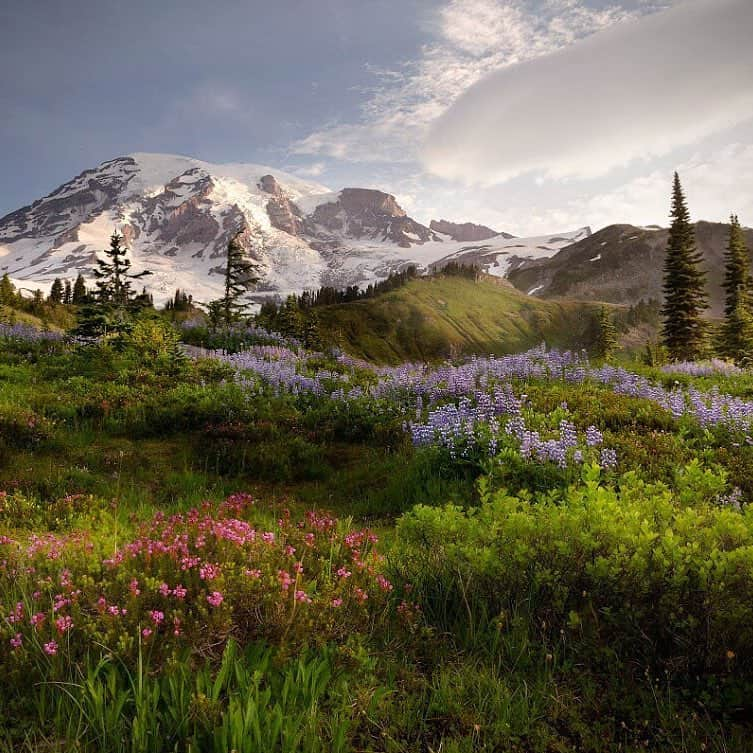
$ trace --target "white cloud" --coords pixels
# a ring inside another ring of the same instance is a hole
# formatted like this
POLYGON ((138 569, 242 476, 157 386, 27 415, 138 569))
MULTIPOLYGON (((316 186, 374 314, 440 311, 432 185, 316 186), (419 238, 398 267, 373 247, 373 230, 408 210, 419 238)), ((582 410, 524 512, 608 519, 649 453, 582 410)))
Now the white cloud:
POLYGON ((430 126, 462 93, 489 73, 504 67, 557 50, 591 33, 654 7, 644 5, 640 11, 628 10, 617 4, 598 9, 589 7, 580 0, 509 0, 448 0, 430 24, 435 41, 422 47, 417 59, 390 70, 367 68, 375 77, 375 85, 362 92, 361 117, 356 123, 331 123, 292 145, 292 153, 319 155, 355 162, 409 162, 414 160, 430 126))
POLYGON ((315 162, 306 166, 289 166, 285 168, 286 170, 302 177, 319 177, 326 171, 326 163, 322 162, 315 162))
MULTIPOLYGON (((666 11, 611 26, 562 50, 493 72, 463 94, 432 127, 423 151, 425 166, 441 177, 493 184, 527 173, 545 174, 548 178, 597 177, 637 159, 666 155, 678 147, 690 145, 753 116, 753 46, 749 43, 753 24, 752 0, 685 0, 666 11)), ((584 13, 586 26, 592 19, 581 5, 570 0, 557 0, 555 4, 575 18, 584 13)), ((564 17, 562 12, 547 26, 554 39, 564 17)), ((461 28, 460 42, 469 35, 461 28)))

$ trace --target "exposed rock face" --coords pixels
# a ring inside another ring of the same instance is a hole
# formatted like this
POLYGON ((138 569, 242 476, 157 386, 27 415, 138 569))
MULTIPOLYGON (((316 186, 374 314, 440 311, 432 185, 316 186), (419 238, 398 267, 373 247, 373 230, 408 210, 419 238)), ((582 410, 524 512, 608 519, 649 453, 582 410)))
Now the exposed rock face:
POLYGON ((463 242, 475 242, 487 240, 497 236, 501 236, 508 239, 515 237, 506 233, 500 233, 488 227, 471 223, 455 223, 443 219, 441 220, 431 220, 429 227, 432 231, 450 236, 453 240, 463 242))
POLYGON ((301 235, 303 228, 303 220, 301 211, 289 198, 273 176, 268 174, 261 177, 259 185, 264 192, 273 195, 265 206, 272 226, 295 237, 301 235))
MULTIPOLYGON (((564 249, 551 258, 525 262, 509 273, 509 279, 519 289, 525 292, 535 291, 534 295, 547 298, 565 297, 625 304, 633 304, 642 299, 662 299, 663 266, 669 230, 654 227, 642 228, 629 225, 612 225, 564 249)), ((703 257, 703 264, 708 276, 707 288, 711 306, 709 313, 713 316, 721 315, 723 307, 722 283, 725 251, 729 229, 728 224, 700 222, 695 225, 697 246, 703 257)), ((753 230, 745 229, 748 247, 753 250, 753 230)))
POLYGON ((337 201, 319 205, 305 224, 305 232, 321 242, 328 240, 328 234, 343 233, 354 238, 368 238, 384 241, 390 241, 403 248, 408 248, 417 243, 421 244, 431 240, 441 241, 439 237, 428 228, 409 217, 396 201, 394 196, 374 189, 345 188, 340 193, 337 201))

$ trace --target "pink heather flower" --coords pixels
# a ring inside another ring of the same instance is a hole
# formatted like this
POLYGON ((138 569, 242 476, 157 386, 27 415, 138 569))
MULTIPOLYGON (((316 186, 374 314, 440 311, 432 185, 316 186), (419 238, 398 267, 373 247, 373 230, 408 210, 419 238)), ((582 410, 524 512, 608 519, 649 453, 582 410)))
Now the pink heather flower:
POLYGON ((200 578, 204 580, 209 581, 216 579, 220 574, 220 570, 219 566, 211 564, 206 564, 201 566, 199 572, 200 578))
POLYGON ((55 621, 55 625, 57 630, 61 635, 73 628, 73 622, 71 617, 66 615, 59 618, 55 621))
POLYGON ((284 570, 278 570, 278 579, 283 590, 287 591, 289 587, 293 582, 293 580, 288 572, 284 570))
POLYGON ((305 571, 304 570, 302 562, 297 562, 294 564, 294 568, 293 568, 296 573, 301 574, 305 571))
POLYGON ((14 637, 10 639, 10 644, 14 651, 18 649, 22 646, 23 641, 23 637, 21 633, 16 633, 14 637))
POLYGON ((173 591, 173 595, 177 598, 183 600, 187 593, 187 589, 180 584, 177 584, 173 591))
POLYGON ((314 533, 309 532, 305 535, 304 539, 307 546, 311 547, 314 545, 315 537, 314 533))
POLYGON ((295 593, 295 600, 299 602, 306 603, 311 603, 312 601, 303 590, 297 590, 295 593))
POLYGON ((153 632, 150 628, 146 627, 142 629, 141 634, 143 638, 148 639, 153 633, 153 632))
POLYGON ((353 574, 344 567, 340 567, 336 572, 337 576, 344 579, 349 577, 353 574))
POLYGON ((255 579, 259 579, 261 576, 261 570, 259 569, 246 569, 244 574, 248 577, 255 579))
POLYGON ((48 655, 53 656, 57 654, 58 650, 58 645, 54 639, 49 642, 43 644, 44 652, 48 655))
POLYGON ((377 575, 376 580, 380 588, 385 591, 393 591, 393 586, 390 581, 385 578, 381 575, 377 575))
POLYGON ((63 587, 71 587, 71 574, 68 569, 64 569, 60 575, 60 585, 63 587))
POLYGON ((21 622, 23 618, 24 614, 24 608, 22 602, 18 602, 15 606, 14 611, 9 615, 8 620, 11 624, 21 622))
POLYGON ((362 602, 365 602, 368 598, 368 594, 360 588, 356 587, 355 590, 355 595, 358 600, 362 602))
POLYGON ((179 617, 174 617, 173 622, 174 629, 173 630, 173 634, 177 637, 181 635, 181 621, 179 617))
POLYGON ((262 540, 266 543, 273 543, 275 540, 275 534, 272 532, 264 532, 262 535, 262 540))
POLYGON ((97 601, 97 607, 100 612, 104 612, 106 608, 107 604, 105 597, 101 596, 97 601))
POLYGON ((136 596, 140 595, 139 581, 135 578, 130 581, 129 588, 130 591, 133 596, 136 596))
POLYGON ((170 596, 171 590, 167 583, 163 582, 160 586, 158 590, 161 596, 166 597, 170 596))
POLYGON ((332 603, 332 606, 336 608, 341 606, 343 602, 344 601, 340 598, 334 598, 331 603, 332 603))
POLYGON ((155 624, 158 625, 164 620, 164 612, 156 610, 151 610, 150 615, 155 624))
POLYGON ((40 624, 46 619, 46 614, 42 612, 38 612, 30 617, 30 621, 31 625, 35 628, 40 624))
POLYGON ((33 600, 39 600, 41 597, 41 592, 39 591, 35 591, 32 595, 33 600))
POLYGON ((214 607, 219 607, 224 600, 223 596, 219 591, 215 591, 207 596, 207 600, 210 605, 214 607))
POLYGON ((284 552, 286 556, 292 556, 295 554, 296 550, 293 546, 289 545, 285 545, 284 552))
MULTIPOLYGON (((121 611, 119 607, 115 605, 112 605, 108 607, 107 612, 111 615, 116 617, 120 615, 121 611)), ((125 614, 125 610, 122 610, 122 613, 125 614)))

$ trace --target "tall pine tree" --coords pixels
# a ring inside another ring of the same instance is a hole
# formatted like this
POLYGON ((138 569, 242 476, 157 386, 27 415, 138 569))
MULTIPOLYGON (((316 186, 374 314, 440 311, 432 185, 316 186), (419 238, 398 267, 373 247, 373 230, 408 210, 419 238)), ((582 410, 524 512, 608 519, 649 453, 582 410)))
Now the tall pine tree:
POLYGON ((243 299, 250 289, 258 280, 256 273, 257 266, 245 256, 241 242, 243 231, 239 230, 229 241, 224 276, 224 296, 208 304, 210 319, 214 326, 223 325, 229 328, 231 324, 240 320, 248 309, 249 303, 243 299))
POLYGON ((52 284, 48 298, 51 303, 59 304, 63 303, 64 291, 62 282, 59 278, 55 278, 52 284))
POLYGON ((672 220, 664 266, 663 290, 664 294, 662 340, 672 360, 693 360, 700 357, 704 348, 706 328, 701 316, 708 306, 705 288, 705 274, 701 268, 702 255, 696 249, 694 228, 691 223, 679 176, 675 172, 671 214, 672 220))
MULTIPOLYGON (((97 266, 94 270, 97 289, 93 297, 87 296, 79 313, 77 326, 73 333, 84 339, 93 340, 103 336, 114 335, 121 336, 131 328, 133 315, 143 308, 145 302, 142 296, 135 297, 131 286, 133 281, 152 274, 148 269, 136 274, 130 272, 131 263, 127 256, 128 250, 122 245, 123 237, 116 230, 111 236, 109 248, 104 251, 104 257, 97 258, 97 266)), ((76 291, 74 286, 74 301, 76 291)))
POLYGON ((749 355, 753 346, 749 322, 753 313, 753 293, 751 279, 749 253, 741 226, 736 215, 731 215, 730 220, 730 228, 728 244, 725 254, 725 272, 723 284, 725 295, 725 319, 722 327, 720 349, 721 354, 739 362, 749 355))
POLYGON ((596 346, 596 355, 608 361, 613 356, 618 344, 618 335, 616 327, 612 317, 606 307, 602 306, 599 313, 598 322, 598 332, 596 346))
POLYGON ((117 307, 123 307, 127 306, 132 297, 131 282, 151 274, 147 269, 137 274, 130 273, 131 262, 127 255, 128 249, 122 246, 123 237, 115 230, 110 239, 110 247, 104 251, 104 258, 100 257, 97 260, 97 266, 94 270, 94 275, 97 280, 96 284, 97 290, 96 297, 99 303, 106 304, 112 304, 117 307))
POLYGON ((87 290, 85 281, 83 275, 79 273, 74 284, 72 294, 72 303, 75 305, 81 305, 87 300, 87 290))

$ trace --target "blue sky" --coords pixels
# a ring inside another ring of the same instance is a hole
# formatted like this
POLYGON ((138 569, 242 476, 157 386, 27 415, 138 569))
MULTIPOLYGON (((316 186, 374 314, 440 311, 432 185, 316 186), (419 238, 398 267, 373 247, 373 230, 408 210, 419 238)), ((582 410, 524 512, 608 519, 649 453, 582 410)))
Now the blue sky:
POLYGON ((39 197, 88 167, 132 151, 175 152, 214 162, 260 162, 309 176, 334 188, 350 185, 379 187, 392 193, 422 222, 434 217, 478 221, 518 234, 564 230, 586 224, 598 227, 611 222, 662 223, 667 215, 666 197, 672 170, 682 171, 694 216, 720 220, 733 210, 753 226, 753 3, 747 0, 320 0, 180 2, 7 0, 0 8, 0 215, 39 197), (685 52, 691 72, 668 92, 661 84, 674 76, 671 63, 685 52))

